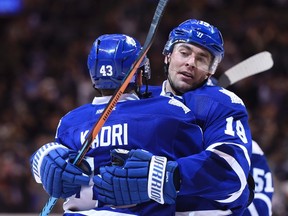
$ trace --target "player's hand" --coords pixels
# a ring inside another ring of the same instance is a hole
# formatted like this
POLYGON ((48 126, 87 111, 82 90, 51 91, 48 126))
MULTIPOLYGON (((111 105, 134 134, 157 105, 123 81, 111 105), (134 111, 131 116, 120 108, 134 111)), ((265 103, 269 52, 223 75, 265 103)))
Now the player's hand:
POLYGON ((66 198, 71 196, 75 194, 80 191, 82 185, 89 185, 89 181, 90 179, 88 175, 91 175, 91 169, 87 161, 83 160, 81 164, 82 169, 72 164, 76 156, 76 152, 62 147, 58 147, 60 148, 55 148, 49 151, 49 153, 43 157, 42 161, 40 160, 38 165, 36 158, 37 154, 34 157, 33 171, 35 177, 35 173, 34 168, 37 166, 34 164, 37 164, 39 171, 41 181, 44 188, 49 195, 56 198, 66 198))
POLYGON ((177 162, 173 161, 167 161, 166 157, 155 156, 148 152, 140 149, 130 151, 125 153, 116 149, 111 152, 112 156, 112 166, 100 167, 100 174, 93 178, 95 188, 98 194, 98 200, 99 200, 107 204, 116 205, 114 206, 136 204, 146 202, 151 199, 162 204, 174 204, 177 195, 176 190, 179 187, 180 181, 177 162), (123 166, 117 166, 123 164, 123 166))

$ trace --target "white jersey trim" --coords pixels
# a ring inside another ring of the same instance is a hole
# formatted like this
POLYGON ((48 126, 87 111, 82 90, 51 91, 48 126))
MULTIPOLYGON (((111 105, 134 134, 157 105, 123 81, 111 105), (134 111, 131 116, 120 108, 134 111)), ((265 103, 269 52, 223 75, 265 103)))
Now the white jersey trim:
MULTIPOLYGON (((99 97, 94 97, 94 98, 92 102, 93 105, 107 104, 111 98, 113 96, 103 96, 99 97)), ((132 93, 129 94, 127 93, 123 94, 122 94, 119 100, 119 102, 133 100, 140 100, 138 96, 136 94, 132 93)))
POLYGON ((67 147, 63 146, 63 145, 56 142, 51 142, 42 146, 36 153, 33 158, 32 167, 33 176, 34 176, 36 182, 38 183, 42 183, 40 173, 40 171, 43 159, 46 155, 48 155, 51 150, 53 150, 57 148, 63 148, 67 149, 67 147))
MULTIPOLYGON (((246 176, 241 166, 235 158, 228 154, 218 150, 214 148, 221 145, 224 144, 224 143, 216 143, 207 148, 209 151, 213 152, 218 155, 226 161, 234 171, 237 175, 240 181, 240 183, 241 185, 239 190, 231 194, 229 198, 220 200, 215 200, 221 203, 227 203, 232 202, 238 199, 247 185, 247 181, 246 176)), ((247 149, 242 146, 238 144, 230 143, 225 143, 226 144, 231 144, 239 146, 243 151, 246 158, 249 164, 249 168, 250 166, 250 159, 248 155, 247 149)))
MULTIPOLYGON (((254 200, 256 199, 260 199, 260 200, 264 201, 267 206, 269 212, 268 213, 269 216, 273 215, 272 214, 272 205, 271 201, 269 197, 262 193, 255 193, 254 200)), ((254 216, 259 216, 259 215, 255 206, 252 202, 248 207, 248 209, 251 215, 254 216)))
POLYGON ((116 212, 111 211, 107 210, 99 210, 91 209, 93 210, 81 211, 65 211, 65 213, 68 213, 73 215, 74 214, 80 214, 84 216, 123 216, 121 215, 130 216, 135 216, 135 214, 131 214, 116 212))
POLYGON ((232 215, 232 211, 230 210, 224 210, 226 211, 218 210, 207 210, 205 211, 194 211, 180 212, 176 212, 175 216, 217 216, 215 215, 219 216, 223 216, 232 215))
POLYGON ((231 145, 235 145, 243 150, 243 152, 245 156, 247 162, 250 168, 251 164, 251 160, 248 153, 247 149, 243 146, 239 144, 233 143, 215 143, 211 145, 205 150, 208 150, 213 152, 213 149, 218 146, 225 144, 226 146, 226 144, 231 145))
POLYGON ((252 140, 252 154, 264 155, 264 153, 256 141, 252 140))
POLYGON ((252 216, 259 216, 259 215, 255 206, 253 202, 248 206, 248 210, 251 215, 252 216))

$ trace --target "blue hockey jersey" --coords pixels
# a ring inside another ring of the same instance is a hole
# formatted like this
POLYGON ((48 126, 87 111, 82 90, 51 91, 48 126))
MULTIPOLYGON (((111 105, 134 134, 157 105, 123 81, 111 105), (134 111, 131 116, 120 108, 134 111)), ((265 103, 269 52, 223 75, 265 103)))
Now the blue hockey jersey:
MULTIPOLYGON (((178 162, 181 174, 181 186, 180 191, 177 197, 177 212, 182 213, 195 212, 199 212, 209 215, 222 214, 233 215, 242 214, 246 206, 249 193, 247 185, 247 178, 250 167, 251 145, 252 140, 248 123, 248 117, 246 109, 241 99, 231 92, 220 87, 207 85, 192 92, 184 94, 183 98, 179 98, 175 97, 175 101, 182 100, 192 112, 193 123, 199 125, 203 134, 203 142, 193 144, 182 136, 169 137, 168 141, 173 139, 179 143, 173 150, 158 151, 165 147, 165 139, 158 145, 156 150, 151 144, 137 146, 158 155, 163 155, 178 162)), ((151 107, 151 102, 160 99, 157 97, 143 100, 144 107, 140 108, 147 110, 147 117, 155 112, 151 107)), ((173 130, 167 129, 168 122, 158 122, 169 135, 173 130)), ((153 95, 162 91, 155 87, 153 95)), ((164 106, 158 106, 162 111, 166 113, 164 106)), ((162 130, 154 128, 159 134, 162 130)), ((148 136, 140 138, 143 142, 148 136)), ((193 134, 192 129, 189 133, 193 134)), ((155 119, 155 116, 149 119, 155 119)))
MULTIPOLYGON (((176 205, 162 205, 152 201, 128 208, 97 207, 97 195, 92 187, 83 187, 81 193, 68 199, 64 204, 65 215, 100 215, 101 211, 104 215, 108 210, 110 215, 121 213, 144 215, 187 215, 191 212, 195 215, 241 215, 246 207, 249 194, 247 183, 247 178, 250 167, 251 145, 251 137, 246 109, 242 101, 233 93, 216 86, 204 86, 196 90, 185 94, 182 98, 157 96, 148 99, 138 100, 132 95, 123 95, 126 100, 118 102, 104 125, 93 142, 90 149, 87 153, 87 159, 97 175, 99 167, 110 164, 110 150, 114 148, 134 149, 139 148, 147 150, 156 155, 166 156, 170 160, 176 160, 179 165, 181 176, 181 187, 177 197, 176 205), (71 211, 72 210, 88 210, 79 212, 71 211)), ((106 106, 108 98, 95 98, 92 104, 82 106, 70 112, 62 118, 57 129, 56 140, 59 143, 75 150, 79 150, 84 142, 89 132, 106 106)), ((153 95, 160 93, 162 87, 156 87, 153 95)))
MULTIPOLYGON (((272 215, 272 198, 274 190, 273 185, 273 181, 272 174, 269 167, 267 160, 263 152, 257 143, 253 140, 252 145, 251 166, 250 173, 253 177, 255 181, 255 197, 253 201, 245 211, 243 215, 248 216, 257 215, 261 215, 265 216, 272 215)), ((149 86, 149 90, 152 91, 153 95, 166 94, 164 90, 164 84, 163 89, 158 86, 149 86)), ((177 209, 182 208, 183 200, 185 204, 185 198, 180 198, 179 196, 178 201, 177 209)), ((195 208, 192 203, 194 202, 198 207, 197 201, 192 201, 189 206, 186 210, 191 210, 194 212, 195 208)), ((219 213, 212 211, 208 211, 206 215, 215 215, 219 213)), ((206 121, 201 121, 197 122, 203 127, 206 121)), ((207 82, 207 86, 215 85, 211 82, 207 82)), ((228 93, 226 94, 232 94, 227 91, 223 91, 228 93)), ((201 213, 205 213, 204 211, 200 211, 201 213)), ((201 199, 199 202, 202 203, 201 199)), ((188 96, 184 96, 184 98, 188 96)), ((205 113, 203 116, 205 117, 205 113)), ((197 215, 197 213, 194 214, 197 215)))
POLYGON ((251 163, 250 159, 252 147, 252 142, 250 129, 248 123, 248 115, 246 109, 242 100, 233 93, 223 88, 216 86, 205 85, 183 95, 184 102, 193 112, 196 117, 196 123, 202 128, 204 140, 203 145, 203 151, 197 156, 190 156, 190 164, 199 165, 200 160, 201 168, 194 170, 188 170, 187 161, 184 166, 180 163, 180 172, 184 173, 188 176, 194 176, 198 181, 193 181, 193 186, 199 190, 191 192, 191 182, 185 182, 185 177, 181 184, 186 186, 188 192, 179 195, 179 200, 189 200, 185 205, 181 202, 177 203, 177 210, 183 211, 187 211, 187 203, 190 209, 193 204, 195 210, 210 210, 210 208, 221 209, 225 209, 225 206, 233 212, 233 215, 242 214, 243 210, 247 204, 249 194, 249 190, 247 186, 247 180, 251 163), (199 203, 193 201, 197 195, 203 200, 199 203))
MULTIPOLYGON (((111 164, 110 150, 115 148, 130 149, 136 149, 141 148, 149 151, 156 155, 166 156, 170 160, 175 160, 184 156, 188 156, 202 151, 203 136, 201 128, 195 124, 196 119, 192 111, 177 99, 172 97, 157 97, 143 100, 139 100, 133 95, 123 95, 123 98, 118 102, 104 125, 93 142, 90 149, 86 155, 87 159, 94 170, 94 174, 98 174, 99 167, 111 164)), ((87 135, 105 108, 109 98, 101 97, 103 98, 95 98, 92 104, 84 105, 70 112, 62 118, 57 129, 56 142, 78 151, 81 147, 87 135)), ((175 205, 162 205, 152 201, 129 208, 119 208, 99 207, 84 213, 83 211, 78 215, 93 215, 96 210, 98 214, 105 213, 107 209, 112 215, 111 211, 139 215, 175 215, 175 205)), ((88 188, 83 186, 81 193, 75 196, 70 198, 64 203, 65 215, 77 215, 78 213, 68 211, 74 209, 87 210, 97 206, 97 196, 92 186, 88 188), (95 198, 95 202, 90 200, 95 198)))
POLYGON ((243 216, 272 216, 272 199, 274 191, 274 187, 273 178, 269 165, 263 152, 257 142, 253 141, 252 144, 251 168, 250 172, 254 178, 255 184, 255 197, 253 201, 244 212, 243 216))

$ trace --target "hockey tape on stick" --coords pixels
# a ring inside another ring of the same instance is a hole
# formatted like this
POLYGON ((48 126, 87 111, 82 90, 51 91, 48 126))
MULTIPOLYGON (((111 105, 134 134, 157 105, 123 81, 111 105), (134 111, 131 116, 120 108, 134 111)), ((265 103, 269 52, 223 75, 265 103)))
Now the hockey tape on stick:
POLYGON ((267 51, 263 51, 263 52, 258 53, 239 63, 229 69, 223 74, 220 77, 218 81, 218 85, 225 88, 243 79, 251 76, 265 71, 271 68, 274 64, 271 53, 267 51))
MULTIPOLYGON (((154 40, 156 32, 158 28, 160 21, 165 10, 166 5, 168 2, 168 0, 160 0, 155 11, 144 45, 137 59, 123 80, 120 87, 116 89, 113 95, 109 101, 106 107, 91 131, 89 133, 81 148, 78 153, 73 163, 73 164, 78 165, 80 164, 83 158, 89 149, 93 140, 94 140, 97 135, 106 121, 113 109, 116 104, 130 82, 151 46, 154 40)), ((48 201, 43 208, 39 216, 48 216, 59 198, 50 197, 48 201)))

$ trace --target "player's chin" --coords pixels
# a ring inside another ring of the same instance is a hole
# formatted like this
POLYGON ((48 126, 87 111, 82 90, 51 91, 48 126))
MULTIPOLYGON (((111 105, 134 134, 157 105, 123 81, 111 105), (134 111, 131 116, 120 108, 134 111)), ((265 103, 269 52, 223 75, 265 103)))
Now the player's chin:
POLYGON ((185 82, 181 81, 183 82, 179 82, 177 86, 177 90, 182 93, 186 93, 188 91, 192 90, 194 87, 194 85, 190 83, 185 82))

